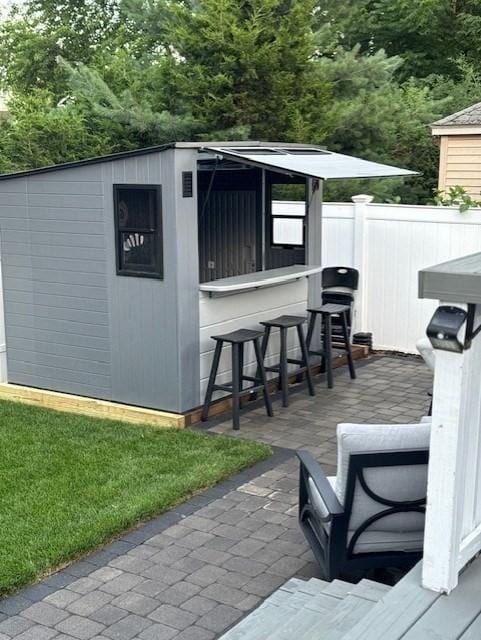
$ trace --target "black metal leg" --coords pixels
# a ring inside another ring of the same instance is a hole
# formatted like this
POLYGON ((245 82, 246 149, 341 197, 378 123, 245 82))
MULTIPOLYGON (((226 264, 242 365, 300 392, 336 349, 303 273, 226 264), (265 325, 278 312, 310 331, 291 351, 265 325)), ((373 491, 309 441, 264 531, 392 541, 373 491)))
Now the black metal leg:
POLYGON ((289 403, 288 376, 287 349, 287 329, 281 326, 280 331, 280 375, 279 379, 282 396, 282 407, 288 407, 289 403))
MULTIPOLYGON (((240 343, 239 346, 239 370, 240 374, 239 379, 239 383, 240 391, 242 391, 244 387, 243 381, 244 369, 244 343, 240 343)), ((240 400, 240 407, 242 408, 244 399, 241 395, 240 400)))
POLYGON ((236 343, 232 343, 232 400, 233 422, 233 430, 239 430, 240 426, 240 395, 239 397, 240 389, 240 344, 236 343))
POLYGON ((298 335, 302 356, 303 363, 306 368, 306 376, 309 392, 311 396, 315 396, 315 392, 309 365, 309 356, 307 346, 305 340, 304 333, 302 325, 298 325, 297 328, 298 335))
POLYGON ((306 342, 307 349, 310 350, 311 346, 312 338, 314 331, 316 323, 317 318, 317 314, 312 312, 311 313, 309 321, 306 342))
POLYGON ((265 329, 264 335, 262 339, 261 351, 263 360, 264 363, 264 361, 267 350, 268 343, 271 331, 271 326, 266 326, 265 329))
MULTIPOLYGON (((270 334, 271 330, 271 327, 265 327, 264 335, 262 339, 261 348, 262 362, 265 363, 265 356, 267 349, 270 334)), ((256 382, 261 380, 261 373, 258 365, 256 370, 255 379, 256 377, 256 382)), ((258 395, 255 391, 251 396, 254 401, 257 400, 258 395)))
POLYGON ((328 388, 333 388, 332 358, 332 341, 331 318, 327 313, 324 317, 324 352, 325 368, 327 375, 328 388))
POLYGON ((217 342, 216 340, 216 345, 210 373, 209 378, 204 404, 201 417, 202 422, 208 419, 209 408, 213 393, 213 389, 215 382, 220 359, 222 347, 222 343, 219 339, 217 342))
POLYGON ((271 418, 273 414, 271 399, 269 393, 268 384, 265 370, 264 366, 261 346, 258 339, 254 339, 254 348, 261 382, 263 386, 264 390, 264 400, 266 408, 267 414, 271 418))
POLYGON ((340 314, 341 316, 341 321, 344 343, 345 341, 345 346, 350 374, 351 379, 355 379, 356 376, 349 337, 349 332, 347 324, 347 314, 348 313, 344 312, 340 314))
POLYGON ((321 374, 326 372, 326 355, 327 351, 326 332, 326 317, 323 313, 321 316, 322 340, 322 353, 320 369, 321 374))

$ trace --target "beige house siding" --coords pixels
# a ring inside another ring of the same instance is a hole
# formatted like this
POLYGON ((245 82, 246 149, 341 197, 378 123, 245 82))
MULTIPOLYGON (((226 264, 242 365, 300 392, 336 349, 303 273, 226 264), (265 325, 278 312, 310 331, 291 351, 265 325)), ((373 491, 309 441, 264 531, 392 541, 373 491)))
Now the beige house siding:
POLYGON ((441 135, 440 150, 439 183, 438 188, 443 191, 449 189, 449 187, 459 185, 465 188, 466 190, 473 198, 480 199, 481 195, 481 135, 441 135))

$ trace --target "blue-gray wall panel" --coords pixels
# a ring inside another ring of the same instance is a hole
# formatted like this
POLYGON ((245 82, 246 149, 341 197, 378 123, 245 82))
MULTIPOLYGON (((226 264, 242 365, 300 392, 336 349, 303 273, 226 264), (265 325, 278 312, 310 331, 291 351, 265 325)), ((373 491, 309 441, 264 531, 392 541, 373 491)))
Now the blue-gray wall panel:
POLYGON ((109 399, 111 394, 110 339, 107 297, 106 259, 104 229, 103 190, 99 168, 88 167, 6 182, 0 187, 0 234, 2 242, 2 260, 7 344, 8 381, 109 399))
POLYGON ((103 165, 102 170, 106 196, 105 201, 107 250, 109 255, 108 266, 110 314, 112 349, 112 398, 118 401, 174 411, 180 411, 178 396, 179 373, 177 358, 177 338, 175 224, 176 211, 174 198, 175 154, 173 150, 160 154, 149 155, 103 165), (117 276, 115 270, 115 247, 113 199, 107 195, 112 193, 114 183, 138 183, 162 185, 164 280, 117 276))
POLYGON ((177 301, 177 325, 178 347, 177 355, 179 376, 178 389, 178 404, 183 412, 198 406, 201 400, 199 396, 200 390, 199 301, 199 270, 197 184, 197 166, 196 153, 188 149, 178 149, 176 153, 175 191, 176 211, 176 255, 177 301), (182 171, 193 173, 193 198, 182 198, 182 171))
POLYGON ((62 350, 65 346, 65 350, 57 353, 70 353, 70 347, 81 347, 90 349, 97 353, 93 359, 105 357, 110 359, 110 342, 109 338, 87 335, 83 335, 78 333, 69 333, 35 327, 36 328, 24 326, 17 324, 11 327, 9 334, 9 339, 15 340, 36 341, 41 349, 40 344, 43 343, 52 345, 52 348, 59 346, 62 350))
POLYGON ((195 187, 196 153, 185 149, 58 171, 0 183, 0 220, 7 342, 8 376, 11 382, 172 411, 183 411, 199 405, 197 199, 181 197, 181 171, 193 170, 195 187), (162 184, 164 251, 164 280, 120 276, 116 275, 113 187, 115 183, 162 184))

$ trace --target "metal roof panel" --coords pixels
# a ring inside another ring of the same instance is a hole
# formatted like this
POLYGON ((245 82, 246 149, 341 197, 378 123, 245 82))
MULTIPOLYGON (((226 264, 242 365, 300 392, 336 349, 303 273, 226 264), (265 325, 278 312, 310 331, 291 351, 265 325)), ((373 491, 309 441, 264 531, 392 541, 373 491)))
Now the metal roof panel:
POLYGON ((262 147, 264 146, 246 148, 230 146, 215 146, 203 147, 207 151, 219 154, 229 159, 259 167, 281 172, 326 180, 352 178, 370 178, 419 175, 416 172, 392 166, 365 160, 355 157, 327 151, 321 148, 308 145, 300 145, 290 148, 286 145, 277 147, 262 147))

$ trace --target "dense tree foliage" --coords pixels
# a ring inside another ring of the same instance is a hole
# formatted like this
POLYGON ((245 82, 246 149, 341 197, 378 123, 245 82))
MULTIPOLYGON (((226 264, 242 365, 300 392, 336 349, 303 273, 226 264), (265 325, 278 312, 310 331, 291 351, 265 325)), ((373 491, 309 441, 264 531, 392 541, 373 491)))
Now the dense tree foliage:
POLYGON ((322 19, 331 23, 346 47, 352 47, 357 44, 361 45, 363 51, 372 52, 383 48, 389 55, 401 55, 405 61, 400 75, 405 78, 412 76, 424 77, 434 72, 456 77, 458 70, 456 59, 463 55, 470 63, 479 64, 481 57, 481 3, 477 0, 341 0, 320 0, 319 4, 321 11, 322 19))
POLYGON ((386 181, 365 185, 341 183, 327 191, 330 197, 346 198, 354 191, 368 189, 380 198, 400 198, 404 201, 424 202, 436 185, 438 149, 427 125, 435 119, 481 100, 481 77, 477 70, 481 59, 481 2, 475 0, 184 0, 28 0, 0 26, 0 80, 11 95, 10 118, 0 124, 0 171, 9 171, 178 139, 245 138, 322 143, 333 149, 422 171, 423 179, 386 181))

